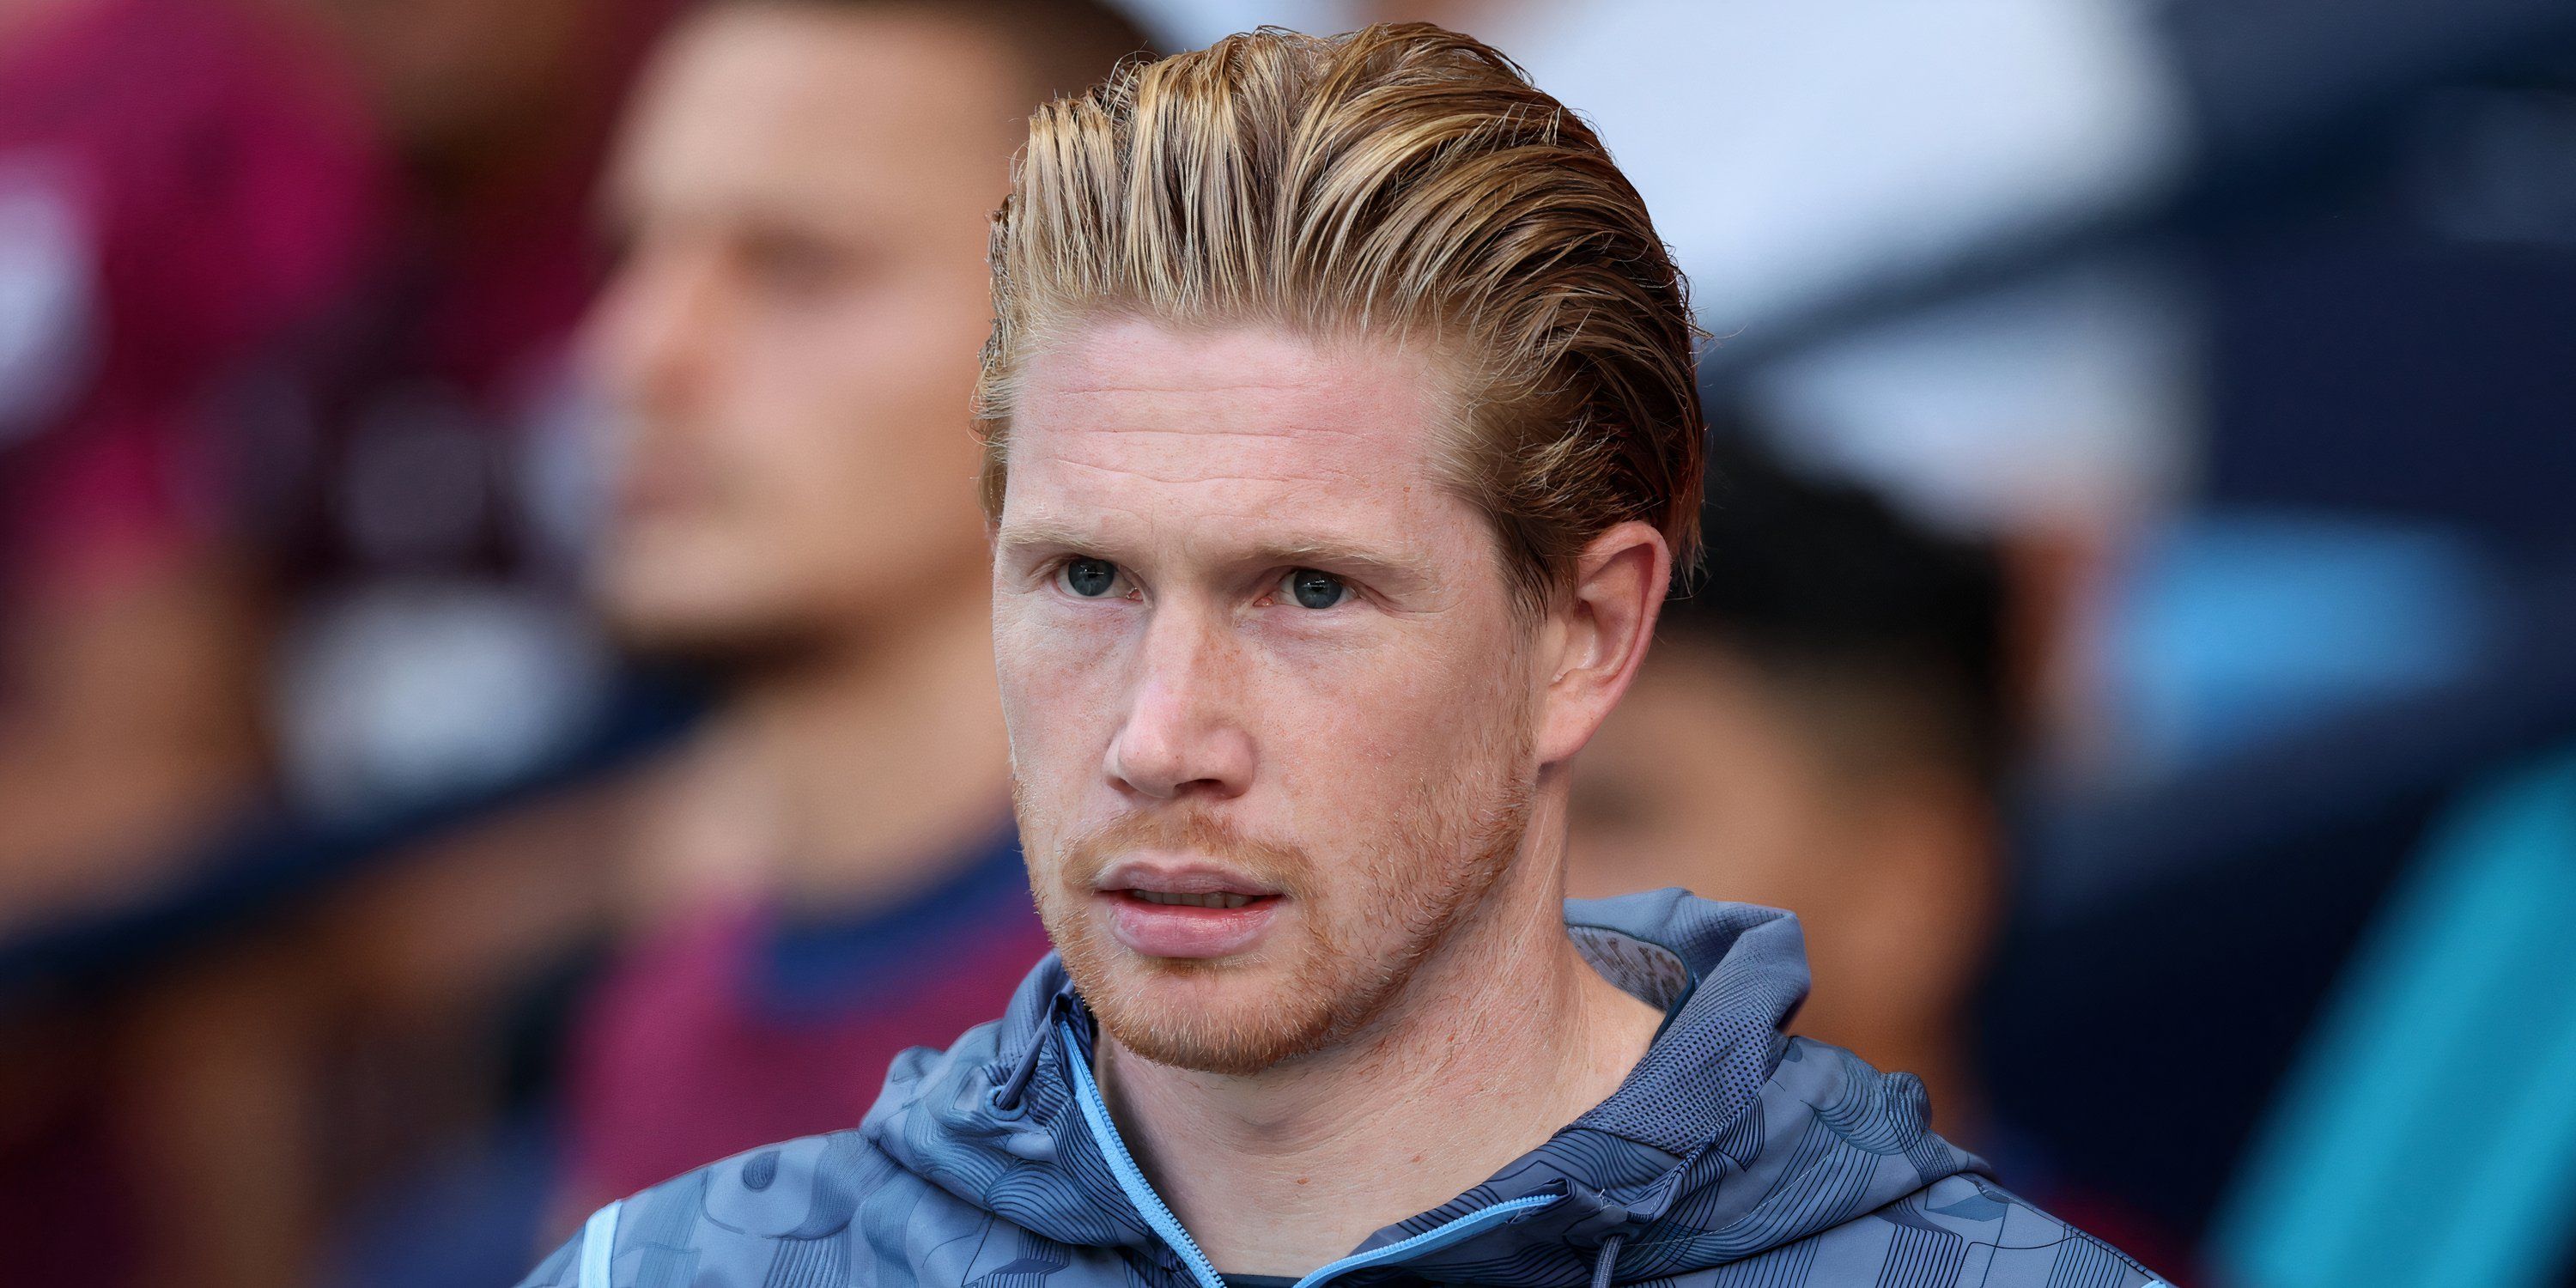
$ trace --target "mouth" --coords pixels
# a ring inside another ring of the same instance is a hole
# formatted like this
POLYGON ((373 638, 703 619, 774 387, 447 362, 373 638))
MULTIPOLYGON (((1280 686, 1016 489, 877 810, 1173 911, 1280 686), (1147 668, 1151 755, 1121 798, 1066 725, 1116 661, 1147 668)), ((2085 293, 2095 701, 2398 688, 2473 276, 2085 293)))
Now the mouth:
POLYGON ((1127 889, 1116 893, 1137 901, 1158 906, 1187 907, 1228 910, 1242 908, 1268 896, 1233 893, 1211 893, 1199 894, 1138 889, 1127 889))
POLYGON ((1129 863, 1112 870, 1095 886, 1095 899, 1104 904, 1111 934, 1119 943, 1141 956, 1178 959, 1211 959, 1239 954, 1255 947, 1265 936, 1287 897, 1222 869, 1196 864, 1129 863))

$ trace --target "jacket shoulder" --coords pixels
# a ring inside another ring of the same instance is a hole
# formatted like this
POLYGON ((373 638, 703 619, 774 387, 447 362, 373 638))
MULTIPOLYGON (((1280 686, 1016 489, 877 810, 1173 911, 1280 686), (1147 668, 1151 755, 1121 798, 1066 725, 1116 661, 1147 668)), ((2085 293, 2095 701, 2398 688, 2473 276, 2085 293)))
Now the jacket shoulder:
POLYGON ((759 1147, 674 1178, 605 1207, 521 1281, 520 1288, 609 1288, 634 1283, 689 1283, 706 1274, 733 1283, 723 1272, 747 1273, 755 1283, 788 1243, 808 1245, 819 1256, 831 1256, 863 1199, 901 1175, 891 1162, 854 1128, 759 1147))

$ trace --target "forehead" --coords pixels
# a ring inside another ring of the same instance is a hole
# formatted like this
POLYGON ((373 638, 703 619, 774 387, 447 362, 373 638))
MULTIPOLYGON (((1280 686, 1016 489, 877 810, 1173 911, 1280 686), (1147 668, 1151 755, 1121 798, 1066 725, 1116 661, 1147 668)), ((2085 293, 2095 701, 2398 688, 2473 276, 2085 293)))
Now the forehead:
POLYGON ((705 11, 676 31, 655 59, 617 153, 614 171, 615 197, 631 214, 773 206, 814 216, 895 209, 952 189, 971 190, 986 206, 999 197, 1029 104, 999 42, 967 25, 916 11, 836 12, 810 5, 724 4, 705 11))
POLYGON ((1227 532, 1293 539, 1309 528, 1315 538, 1426 541, 1468 512, 1438 477, 1436 464, 1457 403, 1443 366, 1424 350, 1373 340, 1316 341, 1265 325, 1190 332, 1133 319, 1081 325, 1030 355, 1023 368, 1014 408, 1003 526, 1034 519, 1123 518, 1161 527, 1190 517, 1223 519, 1227 532))

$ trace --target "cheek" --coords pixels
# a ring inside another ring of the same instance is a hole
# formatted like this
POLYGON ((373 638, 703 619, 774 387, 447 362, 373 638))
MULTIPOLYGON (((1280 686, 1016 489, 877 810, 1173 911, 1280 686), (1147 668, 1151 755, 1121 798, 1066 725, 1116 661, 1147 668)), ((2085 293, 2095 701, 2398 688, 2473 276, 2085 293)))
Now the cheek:
POLYGON ((1485 759, 1509 721, 1508 689, 1494 656, 1462 641, 1398 635, 1367 647, 1256 649, 1245 706, 1261 715, 1264 727, 1263 763, 1306 800, 1331 801, 1333 810, 1377 817, 1413 806, 1428 791, 1458 782, 1460 768, 1485 759))
POLYGON ((807 551, 828 556, 840 575, 885 577, 925 563, 949 571, 963 551, 979 549, 981 520, 973 486, 977 451, 964 410, 968 389, 965 377, 936 382, 937 397, 855 379, 849 363, 808 365, 778 354, 747 383, 747 405, 734 442, 722 447, 743 479, 744 521, 769 531, 784 552, 807 551))
POLYGON ((994 613, 995 656, 1003 713, 1022 790, 1037 799, 1075 794, 1097 777, 1117 721, 1119 636, 1109 623, 1079 621, 1066 605, 1044 602, 1044 591, 997 590, 994 613))
POLYGON ((918 277, 855 284, 833 297, 799 307, 773 306, 744 328, 744 344, 737 354, 745 398, 763 406, 775 420, 827 421, 839 427, 900 427, 904 434, 864 433, 882 450, 905 451, 969 436, 968 404, 988 317, 982 291, 950 291, 918 277))

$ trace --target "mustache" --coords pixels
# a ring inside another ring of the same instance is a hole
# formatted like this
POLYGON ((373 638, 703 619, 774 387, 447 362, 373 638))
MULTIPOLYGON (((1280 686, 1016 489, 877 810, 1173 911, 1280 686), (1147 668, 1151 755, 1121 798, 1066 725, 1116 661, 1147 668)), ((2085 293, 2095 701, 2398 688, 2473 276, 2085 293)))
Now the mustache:
POLYGON ((1293 897, 1307 893, 1308 877, 1313 870, 1311 858, 1299 847, 1250 836, 1202 809, 1177 812, 1156 811, 1127 814, 1080 833, 1066 843, 1063 878, 1070 887, 1088 891, 1115 862, 1139 850, 1161 850, 1197 854, 1219 862, 1271 889, 1293 897))

